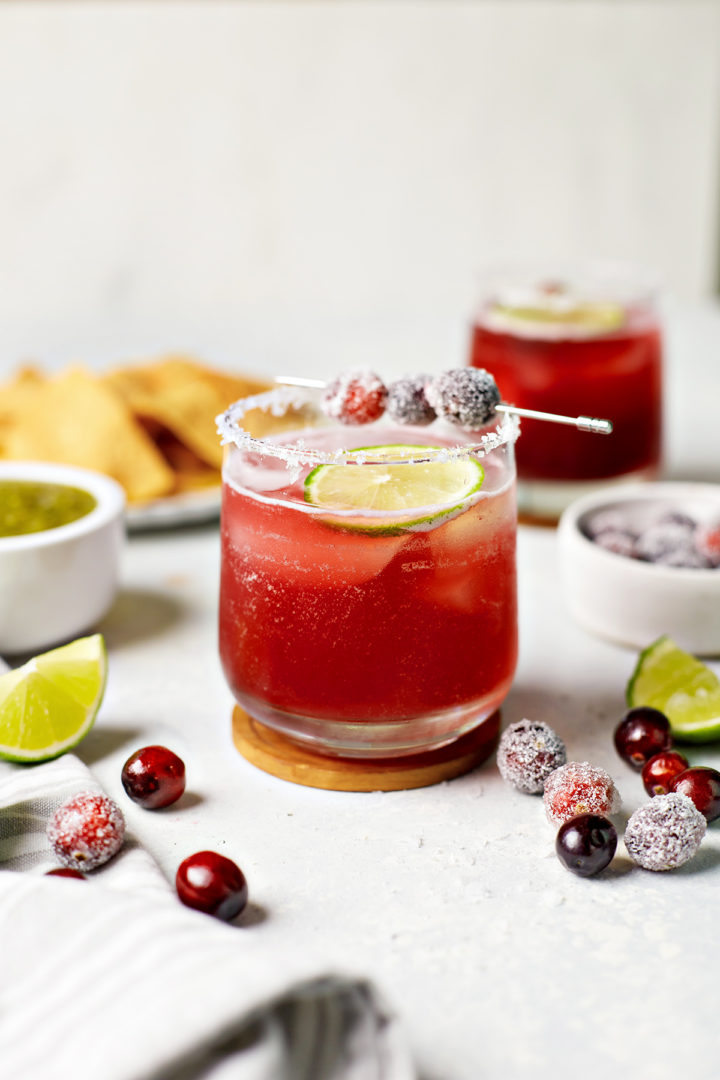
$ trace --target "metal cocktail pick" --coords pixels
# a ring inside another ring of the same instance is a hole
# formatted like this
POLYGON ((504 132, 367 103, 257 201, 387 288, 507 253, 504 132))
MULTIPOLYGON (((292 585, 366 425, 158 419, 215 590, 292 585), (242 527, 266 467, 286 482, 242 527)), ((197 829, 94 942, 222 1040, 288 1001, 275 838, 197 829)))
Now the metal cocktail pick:
MULTIPOLYGON (((530 409, 522 408, 501 402, 494 406, 496 412, 511 413, 519 416, 572 426, 582 431, 608 435, 612 433, 613 425, 610 420, 581 416, 574 417, 530 409)), ((326 388, 328 384, 323 380, 285 375, 276 375, 273 380, 279 384, 321 389, 326 388)))

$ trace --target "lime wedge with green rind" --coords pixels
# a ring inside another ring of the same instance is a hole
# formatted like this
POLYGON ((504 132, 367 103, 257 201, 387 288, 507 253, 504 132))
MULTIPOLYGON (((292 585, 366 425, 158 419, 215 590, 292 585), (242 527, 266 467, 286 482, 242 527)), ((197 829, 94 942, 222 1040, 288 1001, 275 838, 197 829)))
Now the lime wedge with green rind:
POLYGON ((627 687, 627 702, 631 707, 648 706, 658 709, 668 717, 673 735, 680 740, 690 742, 707 742, 720 739, 720 680, 714 672, 695 657, 679 648, 669 636, 665 635, 653 643, 641 653, 627 687))
POLYGON ((418 531, 431 528, 437 523, 466 509, 469 499, 481 489, 484 477, 483 467, 477 459, 469 455, 459 458, 403 464, 402 461, 442 451, 443 447, 422 445, 391 444, 358 448, 352 451, 353 456, 362 453, 376 459, 386 459, 397 464, 322 465, 315 468, 304 481, 304 499, 315 506, 333 511, 349 511, 345 514, 328 516, 325 520, 334 527, 376 535, 393 535, 410 530, 418 531), (378 512, 376 521, 367 516, 354 517, 353 512, 378 512), (431 513, 417 516, 417 509, 432 507, 431 513))
POLYGON ((107 672, 107 656, 102 635, 97 634, 73 642, 35 657, 22 666, 0 676, 0 757, 17 762, 40 762, 60 755, 80 742, 92 727, 104 694, 107 672))

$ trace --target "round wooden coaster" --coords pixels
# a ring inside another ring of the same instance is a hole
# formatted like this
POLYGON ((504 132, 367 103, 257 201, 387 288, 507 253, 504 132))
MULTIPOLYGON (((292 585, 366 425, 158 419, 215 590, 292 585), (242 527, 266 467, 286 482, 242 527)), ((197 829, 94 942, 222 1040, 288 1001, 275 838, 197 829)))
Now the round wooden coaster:
POLYGON ((427 786, 465 774, 488 757, 496 746, 500 724, 500 712, 496 712, 477 729, 466 734, 454 742, 429 752, 393 758, 367 759, 329 757, 307 750, 299 744, 255 720, 237 706, 233 710, 232 728, 234 745, 246 760, 273 776, 302 785, 331 790, 362 792, 400 790, 427 786))

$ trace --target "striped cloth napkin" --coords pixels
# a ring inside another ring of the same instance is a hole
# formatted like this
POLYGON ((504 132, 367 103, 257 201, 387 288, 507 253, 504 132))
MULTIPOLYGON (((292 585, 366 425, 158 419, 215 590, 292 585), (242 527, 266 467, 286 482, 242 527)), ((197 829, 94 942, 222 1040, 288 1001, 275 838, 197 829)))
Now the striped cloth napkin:
POLYGON ((300 1080, 411 1080, 415 1076, 396 1020, 368 980, 318 972, 312 961, 300 954, 269 955, 263 937, 250 929, 228 925, 183 907, 149 855, 130 837, 119 855, 85 882, 44 875, 56 862, 45 836, 46 822, 60 803, 79 790, 102 790, 78 758, 67 756, 36 767, 4 766, 0 774, 0 1073, 9 1080, 300 1080))

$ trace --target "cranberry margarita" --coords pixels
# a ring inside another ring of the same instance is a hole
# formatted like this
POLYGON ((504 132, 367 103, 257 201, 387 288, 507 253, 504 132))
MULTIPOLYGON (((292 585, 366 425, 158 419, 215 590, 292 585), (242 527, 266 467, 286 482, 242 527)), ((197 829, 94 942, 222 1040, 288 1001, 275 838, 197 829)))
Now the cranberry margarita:
POLYGON ((509 690, 516 664, 517 632, 515 547, 516 527, 513 444, 518 427, 509 417, 482 433, 465 434, 475 445, 458 448, 458 433, 439 420, 424 428, 383 420, 352 430, 322 418, 310 394, 277 390, 232 407, 219 422, 226 442, 221 532, 220 653, 225 676, 238 703, 255 719, 324 752, 350 756, 388 756, 428 749, 450 741, 490 718, 509 690), (388 479, 413 491, 419 470, 444 468, 453 476, 460 470, 467 492, 418 505, 409 498, 402 510, 371 509, 370 497, 345 497, 365 482, 376 490, 388 479), (260 414, 265 425, 283 425, 286 431, 253 439, 242 426, 260 414))
POLYGON ((636 287, 626 277, 614 277, 599 271, 558 276, 521 275, 512 271, 489 280, 472 333, 470 364, 493 372, 504 401, 542 411, 607 417, 613 424, 612 438, 589 439, 575 429, 523 420, 523 437, 518 448, 519 503, 522 510, 555 517, 572 499, 609 480, 621 478, 652 478, 658 471, 661 453, 662 387, 661 372, 661 336, 651 294, 636 287))

